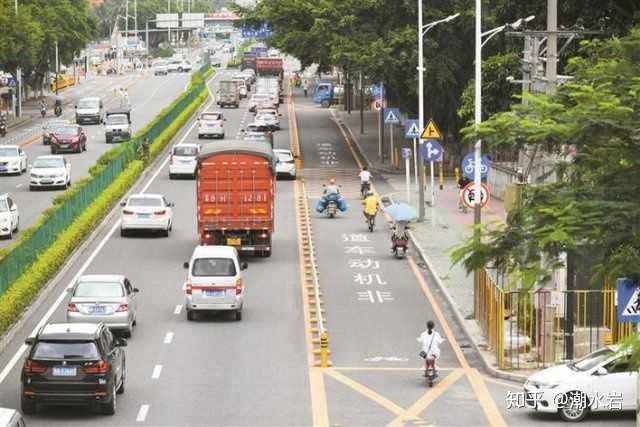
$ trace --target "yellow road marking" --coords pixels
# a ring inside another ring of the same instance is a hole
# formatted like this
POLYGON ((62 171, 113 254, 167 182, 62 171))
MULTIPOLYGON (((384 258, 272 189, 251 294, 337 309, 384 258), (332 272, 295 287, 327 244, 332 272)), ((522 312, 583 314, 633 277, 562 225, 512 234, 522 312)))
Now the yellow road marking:
POLYGON ((407 410, 402 414, 398 414, 398 417, 386 426, 389 427, 401 427, 405 422, 414 420, 433 402, 451 386, 456 383, 459 379, 465 375, 465 371, 462 369, 455 369, 441 381, 437 382, 434 387, 427 392, 407 410))
MULTIPOLYGON (((306 281, 304 267, 305 258, 304 254, 301 230, 301 221, 299 209, 295 208, 296 214, 298 248, 300 277, 300 283, 302 295, 304 324, 306 348, 309 370, 310 391, 312 415, 312 424, 315 426, 329 427, 329 419, 325 385, 322 370, 314 367, 315 361, 313 349, 313 338, 311 329, 310 312, 308 304, 309 299, 307 289, 305 285, 306 281)), ((295 122, 295 109, 293 105, 293 99, 290 91, 289 100, 290 145, 295 155, 295 150, 299 150, 299 143, 297 129, 295 122)), ((294 187, 294 203, 304 196, 301 189, 301 182, 296 180, 294 187)), ((301 164, 301 159, 297 159, 297 162, 301 164)))
MULTIPOLYGON (((425 368, 417 367, 419 368, 401 367, 333 367, 334 370, 341 371, 418 371, 422 372, 425 368)), ((443 368, 439 366, 437 371, 452 371, 460 368, 443 368)))
POLYGON ((408 260, 410 267, 418 281, 434 312, 459 362, 466 374, 489 422, 493 426, 506 426, 506 423, 498 409, 479 373, 476 369, 472 369, 461 350, 453 333, 450 328, 446 319, 429 288, 424 278, 418 268, 413 258, 409 256, 408 260))
MULTIPOLYGON (((323 371, 329 376, 375 402, 389 411, 398 416, 405 414, 406 410, 388 399, 365 386, 340 373, 332 368, 323 371)), ((410 419, 412 421, 421 421, 421 418, 416 416, 410 419)))

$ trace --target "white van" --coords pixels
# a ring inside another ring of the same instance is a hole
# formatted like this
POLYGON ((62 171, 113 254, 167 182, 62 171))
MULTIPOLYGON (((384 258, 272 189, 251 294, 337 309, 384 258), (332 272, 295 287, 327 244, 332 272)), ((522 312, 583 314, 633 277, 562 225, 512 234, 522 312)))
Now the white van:
POLYGON ((75 107, 76 113, 76 124, 89 123, 93 123, 98 124, 102 123, 103 117, 103 101, 98 97, 87 97, 80 99, 75 107))
POLYGON ((196 311, 230 311, 234 313, 235 320, 241 321, 244 296, 244 288, 242 271, 248 267, 246 262, 240 262, 237 250, 230 246, 196 246, 190 261, 183 263, 184 268, 188 271, 187 280, 184 286, 186 302, 185 304, 188 320, 194 320, 196 311))

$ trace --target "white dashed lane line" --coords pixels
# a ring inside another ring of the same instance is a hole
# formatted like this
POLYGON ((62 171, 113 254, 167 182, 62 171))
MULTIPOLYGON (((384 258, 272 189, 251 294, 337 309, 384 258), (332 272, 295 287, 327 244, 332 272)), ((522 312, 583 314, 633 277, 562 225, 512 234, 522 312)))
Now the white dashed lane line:
POLYGON ((143 404, 140 408, 137 415, 136 420, 138 422, 143 422, 145 421, 149 411, 150 407, 151 406, 147 404, 143 404))
POLYGON ((152 373, 152 379, 157 379, 160 377, 162 370, 163 366, 161 365, 155 365, 155 366, 152 373))
POLYGON ((175 310, 174 308, 174 313, 175 315, 179 315, 182 309, 182 305, 176 305, 175 310))
POLYGON ((174 336, 174 332, 167 332, 164 338, 164 344, 170 344, 172 341, 174 336))

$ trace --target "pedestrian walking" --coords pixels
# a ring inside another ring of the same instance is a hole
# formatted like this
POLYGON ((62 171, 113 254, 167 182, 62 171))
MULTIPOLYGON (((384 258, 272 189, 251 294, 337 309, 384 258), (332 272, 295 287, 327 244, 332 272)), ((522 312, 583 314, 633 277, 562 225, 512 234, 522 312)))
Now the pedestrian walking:
POLYGON ((125 105, 125 107, 128 107, 129 105, 129 98, 128 91, 125 87, 123 90, 125 105))
POLYGON ((308 95, 308 81, 306 78, 303 82, 302 87, 303 87, 304 95, 306 98, 308 95))

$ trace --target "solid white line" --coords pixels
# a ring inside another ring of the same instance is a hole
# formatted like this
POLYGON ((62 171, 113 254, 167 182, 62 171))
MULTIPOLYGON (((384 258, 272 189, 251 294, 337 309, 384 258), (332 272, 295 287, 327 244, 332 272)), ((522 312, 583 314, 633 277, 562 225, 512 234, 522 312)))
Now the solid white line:
POLYGON ((174 332, 167 332, 164 339, 163 343, 166 344, 170 344, 172 341, 174 336, 174 332))
POLYGON ((143 422, 145 421, 149 411, 150 405, 146 404, 142 404, 140 408, 137 415, 136 420, 138 422, 143 422))
POLYGON ((179 315, 181 311, 183 306, 179 304, 175 306, 174 313, 175 315, 179 315))
MULTIPOLYGON (((57 308, 67 296, 67 288, 74 284, 78 279, 87 269, 111 237, 120 226, 120 220, 118 220, 100 242, 96 248, 87 259, 70 282, 62 291, 58 298, 44 315, 29 335, 34 336, 41 327, 47 323, 57 308)), ((1 385, 12 370, 29 347, 23 343, 0 373, 0 383, 1 385)), ((146 191, 162 170, 169 160, 168 156, 143 188, 142 193, 146 191)), ((197 123, 195 121, 181 139, 179 143, 183 142, 189 135, 197 123)), ((207 106, 211 105, 211 101, 207 106)))
POLYGON ((163 366, 161 365, 155 365, 152 375, 152 379, 158 379, 160 376, 163 366))

